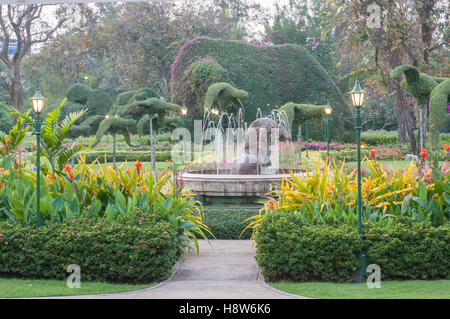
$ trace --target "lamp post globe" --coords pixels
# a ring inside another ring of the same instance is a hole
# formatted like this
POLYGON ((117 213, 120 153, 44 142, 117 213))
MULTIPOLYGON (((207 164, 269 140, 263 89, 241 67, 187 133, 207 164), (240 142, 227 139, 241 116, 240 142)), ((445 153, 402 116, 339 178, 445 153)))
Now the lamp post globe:
MULTIPOLYGON (((361 240, 364 240, 364 236, 362 230, 362 205, 361 182, 361 131, 362 127, 361 122, 361 107, 362 107, 365 95, 367 92, 363 90, 358 80, 356 78, 354 89, 349 93, 352 99, 352 103, 356 109, 356 123, 355 127, 357 135, 357 157, 358 191, 357 207, 358 217, 358 232, 361 240)), ((360 252, 359 259, 361 263, 361 268, 355 273, 354 282, 363 282, 365 277, 366 271, 368 264, 368 258, 363 247, 360 252)))
POLYGON ((37 114, 41 114, 44 108, 46 98, 41 94, 40 88, 38 87, 34 95, 31 99, 33 111, 37 114))

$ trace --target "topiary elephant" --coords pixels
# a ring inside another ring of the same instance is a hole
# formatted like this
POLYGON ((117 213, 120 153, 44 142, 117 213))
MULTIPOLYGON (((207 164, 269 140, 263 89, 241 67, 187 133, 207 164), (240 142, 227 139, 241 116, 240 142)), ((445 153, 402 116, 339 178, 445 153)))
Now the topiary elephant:
MULTIPOLYGON (((392 70, 390 74, 391 78, 396 78, 404 74, 406 78, 401 81, 400 85, 417 100, 419 107, 418 111, 419 119, 419 126, 421 130, 419 138, 420 147, 423 148, 425 144, 428 119, 428 110, 427 106, 429 106, 430 132, 433 134, 431 127, 435 127, 439 126, 439 120, 436 115, 431 113, 440 112, 435 107, 431 107, 430 99, 433 91, 437 88, 440 82, 448 81, 446 78, 434 77, 421 73, 417 67, 410 65, 402 65, 392 70)), ((437 147, 438 141, 437 137, 433 137, 433 147, 437 147)), ((435 131, 433 135, 437 135, 435 131)))
POLYGON ((233 106, 236 110, 243 107, 241 100, 248 98, 248 91, 240 90, 225 82, 219 82, 209 86, 205 97, 204 108, 205 109, 211 108, 215 103, 217 103, 219 110, 228 111, 229 106, 233 106))
POLYGON ((132 147, 136 147, 131 144, 130 131, 134 131, 136 127, 136 122, 132 119, 124 119, 117 116, 112 116, 106 118, 101 122, 97 131, 96 138, 92 146, 94 147, 100 142, 102 137, 108 132, 112 133, 113 139, 113 166, 116 170, 116 134, 120 134, 123 135, 127 144, 132 147))

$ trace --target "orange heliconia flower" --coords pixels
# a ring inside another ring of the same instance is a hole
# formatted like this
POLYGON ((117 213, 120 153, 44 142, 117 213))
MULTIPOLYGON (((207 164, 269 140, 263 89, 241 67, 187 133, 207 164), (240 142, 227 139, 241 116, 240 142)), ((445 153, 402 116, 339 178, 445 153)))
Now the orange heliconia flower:
POLYGON ((420 156, 424 159, 426 159, 428 155, 428 150, 424 148, 421 149, 423 150, 419 153, 419 157, 420 156))

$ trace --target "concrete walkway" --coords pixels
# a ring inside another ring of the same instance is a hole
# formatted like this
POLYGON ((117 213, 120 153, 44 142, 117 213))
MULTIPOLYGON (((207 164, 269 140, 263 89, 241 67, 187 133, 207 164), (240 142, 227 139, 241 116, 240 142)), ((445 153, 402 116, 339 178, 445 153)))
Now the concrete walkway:
POLYGON ((255 258, 256 249, 252 247, 251 240, 210 240, 211 246, 204 240, 199 240, 200 252, 198 256, 194 250, 175 265, 172 277, 156 286, 143 290, 124 293, 105 295, 89 295, 65 297, 70 298, 96 299, 101 298, 142 299, 281 299, 297 299, 302 297, 285 293, 268 286, 260 275, 255 258))

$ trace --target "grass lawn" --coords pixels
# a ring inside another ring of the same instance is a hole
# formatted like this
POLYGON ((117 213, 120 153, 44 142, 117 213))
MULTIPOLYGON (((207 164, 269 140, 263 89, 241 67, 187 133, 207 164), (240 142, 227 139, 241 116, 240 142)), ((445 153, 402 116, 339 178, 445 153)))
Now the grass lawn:
POLYGON ((271 287, 290 293, 308 297, 326 299, 450 299, 450 280, 424 281, 382 281, 379 289, 374 288, 369 289, 365 283, 356 284, 352 283, 290 283, 284 282, 274 283, 270 283, 271 287))
POLYGON ((64 280, 38 280, 16 279, 10 279, 0 278, 0 298, 23 298, 36 297, 59 296, 85 295, 90 294, 98 294, 115 293, 145 289, 156 284, 138 285, 130 285, 114 284, 95 282, 81 282, 81 288, 67 288, 66 281, 64 280))

